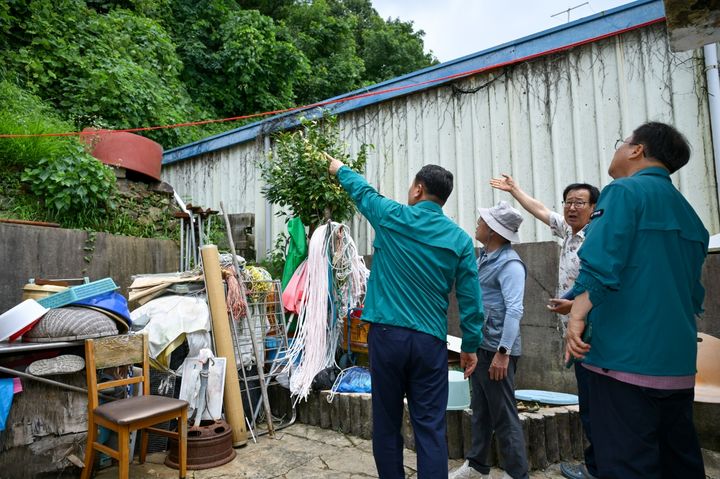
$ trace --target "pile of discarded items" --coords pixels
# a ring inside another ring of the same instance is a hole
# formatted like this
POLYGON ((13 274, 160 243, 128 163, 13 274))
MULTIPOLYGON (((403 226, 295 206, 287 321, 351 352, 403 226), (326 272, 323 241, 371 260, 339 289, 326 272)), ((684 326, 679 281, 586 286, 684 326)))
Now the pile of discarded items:
MULTIPOLYGON (((275 429, 291 424, 295 417, 273 418, 267 393, 268 387, 278 382, 288 345, 280 283, 260 267, 246 266, 243 257, 219 253, 215 245, 204 245, 200 250, 201 261, 192 271, 163 274, 142 274, 134 276, 125 298, 112 278, 70 286, 35 282, 27 287, 29 297, 0 316, 0 395, 0 431, 4 429, 12 404, 12 395, 22 390, 22 382, 43 382, 62 389, 88 394, 84 382, 67 381, 60 375, 84 372, 85 364, 82 347, 87 339, 142 334, 147 336, 152 394, 183 399, 188 402, 188 427, 198 432, 188 438, 187 467, 192 470, 213 467, 229 461, 236 455, 232 447, 247 444, 248 434, 273 434, 275 429), (229 450, 209 462, 203 438, 216 445, 217 439, 207 435, 221 430, 229 450), (11 356, 14 360, 8 365, 2 359, 11 356)), ((165 440, 156 444, 156 451, 169 450, 167 465, 178 468, 178 444, 165 440)), ((64 468, 70 466, 69 462, 82 467, 83 450, 76 450, 60 458, 64 468)), ((11 413, 8 428, 23 426, 25 418, 14 422, 11 413)), ((101 427, 98 441, 114 440, 103 435, 101 427)), ((127 387, 124 397, 139 393, 127 387)), ((132 377, 132 366, 122 373, 132 377)))

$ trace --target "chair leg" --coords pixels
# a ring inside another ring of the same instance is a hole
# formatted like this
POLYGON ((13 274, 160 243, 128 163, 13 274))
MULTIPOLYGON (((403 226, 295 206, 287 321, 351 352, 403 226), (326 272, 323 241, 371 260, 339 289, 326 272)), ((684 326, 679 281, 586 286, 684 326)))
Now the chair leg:
POLYGON ((142 429, 137 432, 141 434, 140 451, 140 456, 139 461, 142 465, 146 460, 147 451, 149 440, 149 434, 146 429, 142 429))
POLYGON ((84 465, 81 475, 81 479, 89 479, 93 470, 95 455, 94 443, 97 437, 97 427, 90 417, 88 423, 87 440, 84 465))
POLYGON ((129 434, 129 427, 118 429, 118 444, 119 458, 118 462, 119 470, 119 479, 129 479, 130 454, 129 453, 129 443, 130 439, 129 434))
POLYGON ((183 408, 178 422, 178 440, 179 462, 179 475, 180 479, 184 479, 186 477, 187 457, 187 408, 183 408))

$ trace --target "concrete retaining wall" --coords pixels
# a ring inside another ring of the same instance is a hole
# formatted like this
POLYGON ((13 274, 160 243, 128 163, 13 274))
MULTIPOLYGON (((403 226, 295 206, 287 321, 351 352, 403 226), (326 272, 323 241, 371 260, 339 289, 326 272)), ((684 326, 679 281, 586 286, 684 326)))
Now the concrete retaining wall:
POLYGON ((98 233, 94 236, 86 231, 0 223, 0 312, 6 311, 21 301, 23 287, 30 278, 80 278, 86 276, 93 280, 111 277, 122 289, 123 294, 127 293, 131 275, 145 273, 157 273, 178 271, 178 249, 172 241, 129 237, 98 233))
MULTIPOLYGON (((110 277, 126 292, 133 274, 177 271, 178 250, 172 241, 135 238, 103 234, 91 235, 84 231, 0 223, 0 313, 21 302, 23 285, 31 278, 75 278, 87 276, 92 280, 110 277)), ((74 471, 66 458, 70 454, 83 458, 87 425, 87 400, 86 395, 31 381, 23 381, 24 391, 15 396, 5 431, 0 433, 0 478, 75 477, 74 471)), ((0 365, 12 367, 45 357, 41 351, 33 354, 0 354, 0 365)), ((67 384, 85 387, 85 371, 76 374, 63 376, 61 380, 67 384)), ((82 354, 83 347, 64 349, 63 353, 82 354)))

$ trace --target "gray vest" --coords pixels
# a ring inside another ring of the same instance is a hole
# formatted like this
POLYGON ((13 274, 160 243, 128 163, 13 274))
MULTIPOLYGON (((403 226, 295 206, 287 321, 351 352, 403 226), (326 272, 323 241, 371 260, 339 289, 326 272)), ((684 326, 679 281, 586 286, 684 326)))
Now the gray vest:
MULTIPOLYGON (((483 340, 480 348, 491 351, 496 351, 502 338, 506 309, 498 277, 499 273, 508 262, 517 261, 525 266, 518 254, 508 244, 500 249, 487 255, 482 255, 478 260, 478 274, 480 286, 482 291, 485 316, 485 322, 483 328, 483 340)), ((518 357, 521 353, 521 339, 519 331, 511 349, 511 354, 518 357)))

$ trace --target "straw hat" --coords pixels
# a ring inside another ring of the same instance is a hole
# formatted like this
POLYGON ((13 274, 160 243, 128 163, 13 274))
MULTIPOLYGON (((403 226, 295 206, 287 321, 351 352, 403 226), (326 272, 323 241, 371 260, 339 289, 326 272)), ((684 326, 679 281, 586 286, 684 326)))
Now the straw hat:
POLYGON ((118 334, 118 323, 105 314, 91 309, 80 307, 51 308, 32 329, 24 335, 24 340, 30 342, 43 342, 68 341, 114 335, 118 334))
POLYGON ((500 201, 498 204, 490 208, 478 208, 478 214, 492 230, 511 242, 520 242, 518 231, 523 218, 520 212, 505 201, 500 201))

